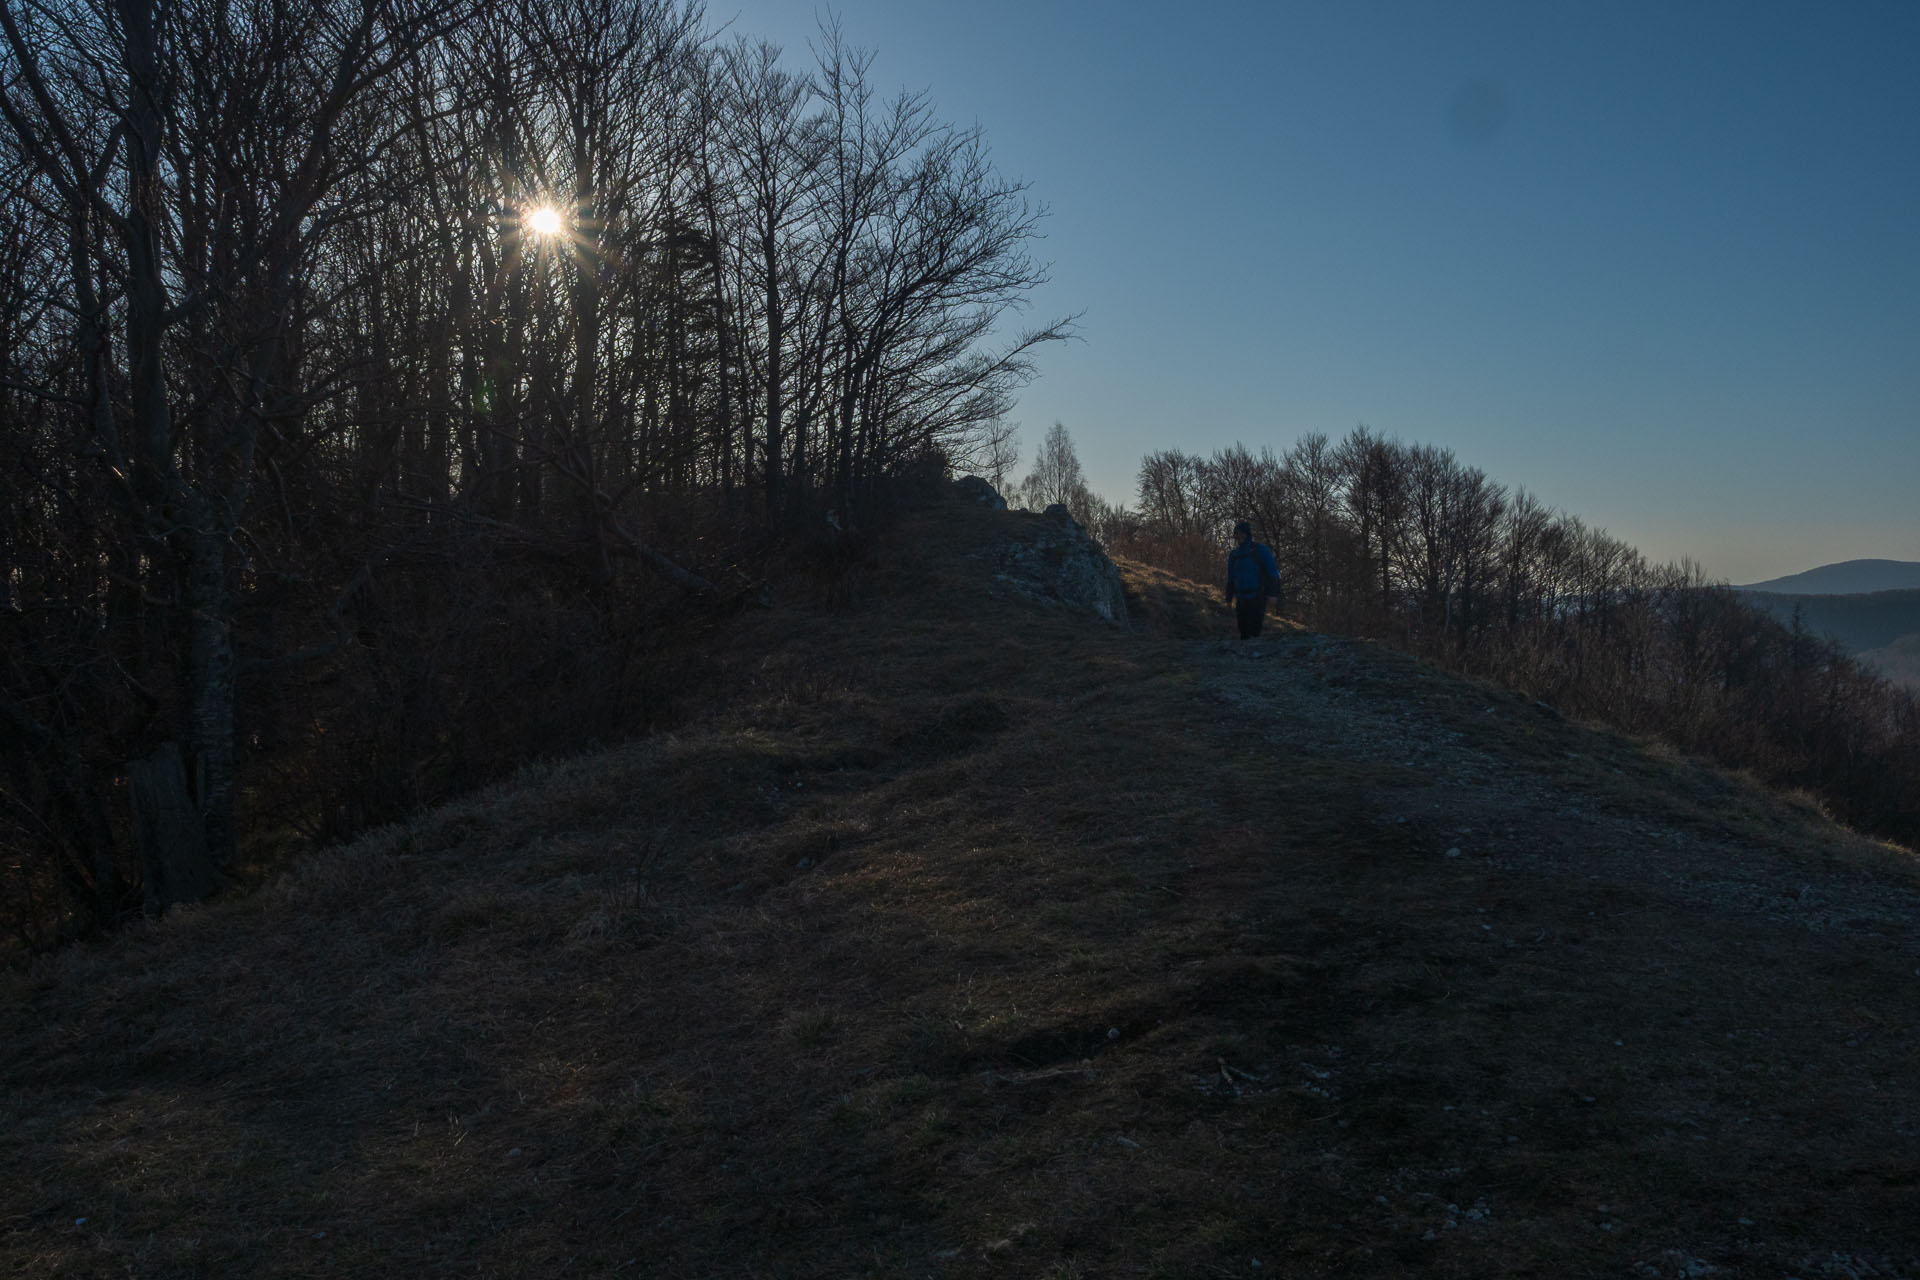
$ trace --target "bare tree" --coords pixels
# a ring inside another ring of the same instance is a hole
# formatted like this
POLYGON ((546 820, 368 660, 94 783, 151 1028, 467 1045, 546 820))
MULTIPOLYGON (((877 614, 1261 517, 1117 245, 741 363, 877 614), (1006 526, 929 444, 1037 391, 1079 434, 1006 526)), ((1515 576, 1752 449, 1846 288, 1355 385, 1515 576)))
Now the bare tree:
POLYGON ((1216 542, 1221 540, 1226 522, 1246 519, 1253 527, 1257 538, 1289 549, 1298 544, 1293 496, 1282 465, 1269 449, 1256 454, 1238 444, 1216 453, 1200 467, 1199 474, 1205 493, 1194 532, 1216 542))
POLYGON ((1208 490, 1205 461, 1196 455, 1167 450, 1146 455, 1142 460, 1137 477, 1137 499, 1142 518, 1158 536, 1173 539, 1205 536, 1216 519, 1215 505, 1208 490))
POLYGON ((1013 474, 1020 458, 1019 425, 1002 419, 984 424, 979 434, 955 451, 952 460, 955 471, 970 471, 984 478, 1011 503, 1017 500, 1018 493, 1013 474))
POLYGON ((1289 491, 1290 505, 1300 530, 1299 595, 1308 609, 1324 609, 1329 600, 1339 550, 1340 458, 1325 434, 1316 432, 1303 436, 1284 454, 1281 463, 1289 491))
POLYGON ((790 349, 796 309, 804 303, 787 287, 793 276, 794 242, 819 178, 827 141, 817 121, 806 113, 811 89, 805 77, 781 68, 779 48, 767 42, 741 39, 727 49, 723 64, 733 108, 724 123, 741 186, 741 276, 750 294, 754 322, 746 352, 757 377, 763 495, 770 518, 781 509, 788 467, 787 401, 793 358, 790 349))
POLYGON ((1063 423, 1055 422, 1043 438, 1036 452, 1032 468, 1022 486, 1023 498, 1028 505, 1042 507, 1059 504, 1084 517, 1091 497, 1071 436, 1063 423))
POLYGON ((141 566, 141 595, 167 600, 182 679, 170 728, 181 735, 197 830, 179 822, 142 825, 170 842, 156 857, 177 867, 168 884, 205 884, 194 863, 227 864, 233 851, 236 650, 233 633, 236 536, 249 503, 263 437, 300 410, 312 394, 293 369, 290 325, 306 303, 303 275, 321 243, 358 214, 358 185, 389 140, 378 105, 390 74, 451 19, 449 10, 393 0, 313 0, 240 15, 224 0, 162 6, 155 0, 118 0, 112 11, 7 6, 0 13, 9 59, 0 112, 44 202, 69 229, 72 296, 82 319, 77 337, 89 366, 89 449, 114 482, 122 563, 141 566), (124 374, 111 371, 105 329, 110 305, 123 327, 124 374))
POLYGON ((748 542, 820 503, 851 511, 907 469, 972 458, 1004 476, 1017 456, 1005 416, 1040 344, 1069 336, 1071 324, 1013 325, 1044 268, 1029 255, 1043 211, 992 164, 981 132, 940 123, 923 93, 875 94, 870 61, 828 25, 806 72, 746 38, 718 43, 683 0, 298 0, 261 9, 242 0, 116 0, 101 6, 17 0, 0 11, 0 585, 7 642, 0 670, 2 810, 36 842, 34 918, 110 917, 125 894, 131 840, 150 854, 139 878, 158 900, 197 893, 240 840, 238 796, 337 752, 347 771, 351 721, 387 780, 348 785, 285 824, 318 833, 348 830, 347 814, 397 811, 516 749, 502 697, 517 645, 570 618, 598 646, 645 614, 658 581, 709 595, 748 542), (529 624, 491 648, 475 638, 522 607, 529 624))
POLYGON ((1340 444, 1339 464, 1345 477, 1344 500, 1348 520, 1354 532, 1361 564, 1359 574, 1373 594, 1373 605, 1381 618, 1395 612, 1396 596, 1393 565, 1400 552, 1405 512, 1405 486, 1408 467, 1405 449, 1361 425, 1340 444))

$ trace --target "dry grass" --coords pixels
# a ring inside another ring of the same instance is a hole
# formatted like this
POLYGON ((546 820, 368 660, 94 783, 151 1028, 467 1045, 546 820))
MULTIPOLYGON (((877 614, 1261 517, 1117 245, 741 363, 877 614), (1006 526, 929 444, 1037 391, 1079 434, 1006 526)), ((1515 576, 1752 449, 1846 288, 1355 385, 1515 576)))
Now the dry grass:
POLYGON ((17 1275, 1284 1276, 1351 1275, 1920 1275, 1920 1082, 1913 1068, 1920 957, 1911 859, 1835 829, 1806 806, 1378 650, 1278 627, 1258 661, 1240 657, 1225 613, 1176 579, 1128 567, 1144 635, 983 592, 982 556, 1024 517, 941 511, 888 548, 853 605, 822 613, 812 592, 740 620, 715 660, 721 680, 709 714, 679 733, 556 763, 310 862, 256 895, 183 913, 9 981, 0 1018, 0 1270, 17 1275))

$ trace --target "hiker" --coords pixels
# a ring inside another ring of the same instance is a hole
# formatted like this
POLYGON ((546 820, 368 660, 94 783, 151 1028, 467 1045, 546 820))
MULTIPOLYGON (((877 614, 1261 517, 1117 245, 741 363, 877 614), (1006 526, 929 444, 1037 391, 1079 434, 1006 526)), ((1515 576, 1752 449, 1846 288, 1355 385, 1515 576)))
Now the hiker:
POLYGON ((1234 525, 1233 534, 1236 545, 1228 554, 1226 600, 1235 605, 1240 639, 1245 642, 1260 635, 1268 596, 1281 597, 1281 586, 1273 551, 1264 544, 1253 541, 1251 525, 1243 520, 1234 525))

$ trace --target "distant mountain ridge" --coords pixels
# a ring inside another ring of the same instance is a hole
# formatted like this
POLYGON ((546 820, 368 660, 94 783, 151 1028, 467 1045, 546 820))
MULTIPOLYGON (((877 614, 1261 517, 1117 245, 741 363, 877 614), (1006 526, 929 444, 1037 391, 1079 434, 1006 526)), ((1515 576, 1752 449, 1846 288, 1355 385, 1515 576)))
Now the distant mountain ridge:
POLYGON ((1857 559, 1825 565, 1804 572, 1736 588, 1748 603, 1788 625, 1797 620, 1808 632, 1835 640, 1846 652, 1896 682, 1920 689, 1920 563, 1882 559, 1857 559))
POLYGON ((1807 571, 1736 588, 1745 591, 1807 595, 1848 595, 1920 589, 1920 563, 1882 559, 1856 559, 1821 566, 1807 571))
POLYGON ((1739 588, 1743 600, 1789 626, 1797 616, 1801 627, 1815 635, 1831 637, 1850 655, 1859 656, 1889 647, 1902 638, 1920 633, 1920 590, 1885 591, 1862 594, 1789 594, 1739 588))

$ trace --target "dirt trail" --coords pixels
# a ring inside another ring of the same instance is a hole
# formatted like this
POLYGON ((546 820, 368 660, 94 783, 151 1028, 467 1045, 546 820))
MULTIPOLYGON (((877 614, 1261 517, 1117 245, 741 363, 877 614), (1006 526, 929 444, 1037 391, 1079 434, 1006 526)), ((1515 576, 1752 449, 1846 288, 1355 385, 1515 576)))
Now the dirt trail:
POLYGON ((1424 672, 1403 656, 1339 637, 1285 632, 1256 642, 1251 658, 1234 640, 1201 646, 1198 660, 1209 667, 1222 699, 1267 725, 1273 740, 1324 758, 1402 770, 1403 781, 1380 788, 1405 808, 1392 821, 1413 824, 1435 844, 1492 860, 1495 867, 1552 870, 1652 887, 1691 907, 1756 913, 1812 931, 1880 931, 1920 964, 1920 882, 1905 871, 1912 861, 1823 824, 1794 824, 1788 839, 1776 813, 1771 836, 1756 814, 1779 809, 1779 800, 1660 750, 1603 733, 1567 732, 1556 759, 1551 708, 1481 686, 1477 712, 1474 687, 1424 672), (1805 857, 1809 833, 1824 858, 1805 857), (1715 808, 1734 825, 1707 820, 1715 808))
MULTIPOLYGON (((1881 1276, 1920 1274, 1920 1080, 1915 1079, 1914 1013, 1920 1008, 1920 903, 1911 856, 1854 836, 1744 782, 1607 733, 1566 724, 1544 706, 1423 671, 1405 657, 1337 638, 1295 633, 1259 642, 1251 658, 1233 641, 1197 646, 1218 697, 1257 724, 1257 739, 1297 773, 1362 772, 1366 788, 1341 819, 1341 839, 1367 842, 1366 905, 1340 910, 1353 938, 1320 958, 1356 991, 1447 991, 1427 1007, 1375 1007, 1362 1028, 1369 1065, 1337 1072, 1368 1097, 1451 1099, 1375 1148, 1367 1163, 1395 1163, 1397 1148, 1441 1141, 1454 1168, 1502 1169, 1507 1193, 1472 1197, 1480 1213, 1450 1208, 1448 1222, 1517 1265, 1494 1240, 1520 1225, 1544 1267, 1556 1235, 1600 1274, 1881 1276), (1557 1213, 1542 1193, 1556 1181, 1569 1193, 1557 1213), (1513 1224, 1516 1198, 1541 1217, 1513 1224)), ((1405 1221, 1406 1200, 1386 1189, 1361 1217, 1391 1227, 1405 1221)), ((1276 852, 1312 848, 1281 833, 1276 852)))

